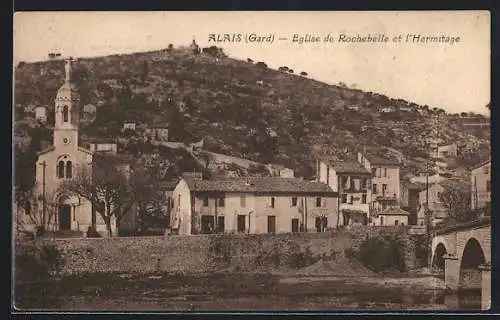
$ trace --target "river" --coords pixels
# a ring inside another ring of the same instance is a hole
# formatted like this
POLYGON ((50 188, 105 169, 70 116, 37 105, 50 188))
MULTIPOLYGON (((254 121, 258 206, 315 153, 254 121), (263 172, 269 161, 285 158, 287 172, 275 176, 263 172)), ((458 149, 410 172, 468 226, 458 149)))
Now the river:
POLYGON ((57 281, 19 286, 16 296, 16 306, 25 310, 70 310, 75 311, 104 310, 197 311, 261 311, 265 310, 308 311, 338 311, 342 310, 359 311, 379 310, 384 311, 411 310, 429 311, 436 310, 479 310, 481 306, 480 291, 471 291, 456 293, 446 292, 442 286, 442 280, 426 277, 375 277, 289 276, 265 274, 216 274, 191 276, 185 275, 107 275, 78 277, 66 277, 57 281))

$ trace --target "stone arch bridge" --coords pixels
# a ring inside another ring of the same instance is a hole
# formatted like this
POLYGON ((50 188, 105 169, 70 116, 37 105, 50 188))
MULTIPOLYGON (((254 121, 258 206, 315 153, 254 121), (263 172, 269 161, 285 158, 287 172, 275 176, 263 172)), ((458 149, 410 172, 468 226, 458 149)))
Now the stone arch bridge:
POLYGON ((433 235, 431 251, 431 257, 432 267, 444 271, 445 284, 447 288, 452 290, 475 289, 480 289, 481 293, 482 309, 489 309, 491 302, 491 217, 486 217, 475 221, 460 224, 440 230, 435 231, 433 235))

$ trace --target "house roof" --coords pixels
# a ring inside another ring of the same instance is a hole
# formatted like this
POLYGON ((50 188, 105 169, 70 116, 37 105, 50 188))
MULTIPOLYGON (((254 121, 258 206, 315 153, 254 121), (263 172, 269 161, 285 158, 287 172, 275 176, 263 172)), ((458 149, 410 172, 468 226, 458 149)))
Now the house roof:
POLYGON ((400 208, 394 207, 391 207, 387 208, 378 214, 381 215, 391 215, 404 216, 408 216, 410 213, 400 208))
POLYGON ((55 147, 54 146, 50 146, 46 148, 38 152, 37 151, 37 155, 41 155, 49 152, 55 150, 55 147))
POLYGON ((101 144, 117 143, 115 139, 111 138, 103 138, 91 137, 87 137, 89 138, 80 139, 82 143, 92 143, 96 144, 103 143, 101 144))
POLYGON ((470 167, 469 166, 469 170, 474 170, 483 166, 486 165, 491 162, 491 159, 487 159, 489 160, 485 160, 478 163, 470 167))
POLYGON ((328 185, 322 183, 309 181, 293 178, 263 177, 253 177, 218 180, 204 180, 184 177, 192 191, 197 191, 208 192, 212 191, 229 192, 246 192, 250 193, 271 192, 311 193, 323 193, 336 194, 328 185))
POLYGON ((388 165, 399 166, 399 162, 397 161, 385 158, 371 154, 363 154, 366 159, 373 165, 388 165))
POLYGON ((115 163, 129 164, 133 163, 136 159, 134 156, 126 154, 119 154, 111 153, 103 151, 97 151, 93 154, 97 157, 95 158, 99 158, 111 161, 115 163))
POLYGON ((339 162, 331 163, 332 167, 336 172, 341 173, 350 173, 367 174, 371 174, 368 170, 358 163, 357 162, 353 162, 343 161, 344 162, 339 162))
POLYGON ((173 191, 175 188, 178 182, 179 181, 162 181, 159 186, 159 190, 160 189, 164 191, 173 191))
POLYGON ((470 192, 470 186, 467 182, 455 179, 447 179, 439 182, 439 185, 446 189, 454 189, 466 193, 470 192))
POLYGON ((425 188, 425 184, 420 183, 416 182, 412 182, 404 180, 402 183, 406 188, 416 190, 424 190, 425 188))

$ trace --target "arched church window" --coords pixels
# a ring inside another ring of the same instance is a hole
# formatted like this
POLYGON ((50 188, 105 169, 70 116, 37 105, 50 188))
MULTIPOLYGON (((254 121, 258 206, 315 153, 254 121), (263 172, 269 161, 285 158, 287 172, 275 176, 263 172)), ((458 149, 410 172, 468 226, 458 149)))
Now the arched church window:
POLYGON ((63 122, 68 122, 69 120, 69 110, 68 106, 65 105, 63 108, 62 114, 63 116, 63 122))
POLYGON ((60 178, 64 178, 64 168, 65 166, 64 161, 59 161, 57 168, 57 177, 60 178))
POLYGON ((66 178, 72 178, 72 163, 71 161, 67 161, 66 166, 66 178))

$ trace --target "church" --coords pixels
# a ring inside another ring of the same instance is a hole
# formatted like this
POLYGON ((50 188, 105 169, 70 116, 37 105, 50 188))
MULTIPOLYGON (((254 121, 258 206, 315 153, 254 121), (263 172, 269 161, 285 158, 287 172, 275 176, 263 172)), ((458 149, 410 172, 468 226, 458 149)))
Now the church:
MULTIPOLYGON (((79 139, 79 126, 81 103, 79 91, 72 78, 74 60, 70 58, 65 61, 65 82, 59 89, 55 98, 55 121, 53 131, 53 145, 38 153, 38 159, 36 163, 36 183, 34 189, 34 196, 39 203, 37 211, 41 212, 41 225, 45 226, 45 230, 52 231, 73 231, 84 234, 93 224, 99 234, 106 234, 106 226, 101 216, 93 211, 91 202, 84 198, 76 195, 69 195, 59 189, 61 183, 75 177, 83 172, 91 174, 93 159, 95 152, 81 146, 79 139)), ((111 225, 112 233, 116 235, 117 231, 116 221, 112 218, 111 225)))

